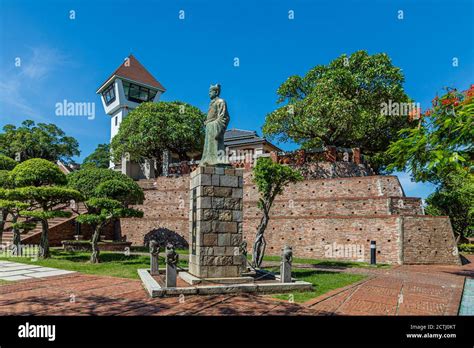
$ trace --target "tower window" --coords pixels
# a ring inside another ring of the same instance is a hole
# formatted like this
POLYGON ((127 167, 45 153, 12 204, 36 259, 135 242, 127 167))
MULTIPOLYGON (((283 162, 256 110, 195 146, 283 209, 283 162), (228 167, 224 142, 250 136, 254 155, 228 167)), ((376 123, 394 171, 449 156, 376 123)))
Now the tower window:
POLYGON ((146 102, 151 101, 155 98, 157 92, 153 91, 148 88, 137 85, 129 82, 123 81, 123 86, 125 95, 128 100, 138 103, 146 102))
POLYGON ((106 105, 108 105, 114 101, 115 99, 115 94, 114 83, 113 83, 108 87, 106 88, 102 94, 106 105))
POLYGON ((116 116, 115 119, 115 126, 119 125, 118 124, 118 116, 116 116))

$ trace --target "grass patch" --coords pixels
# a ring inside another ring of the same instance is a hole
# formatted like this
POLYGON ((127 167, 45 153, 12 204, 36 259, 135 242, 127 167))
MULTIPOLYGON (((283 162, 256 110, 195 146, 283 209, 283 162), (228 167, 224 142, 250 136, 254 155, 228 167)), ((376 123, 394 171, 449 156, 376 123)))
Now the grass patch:
MULTIPOLYGON (((92 264, 88 262, 90 257, 90 252, 71 252, 60 249, 51 248, 51 258, 42 260, 40 259, 34 261, 30 258, 20 257, 0 257, 1 260, 23 263, 74 271, 91 274, 138 279, 137 269, 142 268, 149 268, 149 255, 125 255, 125 253, 109 252, 105 251, 100 253, 100 257, 101 263, 97 264, 92 264)), ((182 267, 187 266, 187 260, 179 260, 178 266, 182 267)), ((160 266, 165 266, 164 259, 160 257, 160 266)))
MULTIPOLYGON (((292 269, 292 276, 300 280, 309 282, 313 284, 315 291, 307 292, 296 292, 292 294, 295 302, 300 303, 305 302, 311 299, 319 296, 332 290, 343 287, 366 278, 366 275, 351 274, 316 270, 298 269, 292 269)), ((290 300, 290 294, 280 294, 272 297, 285 300, 290 300)))
MULTIPOLYGON (((346 261, 315 259, 293 258, 293 263, 300 264, 306 264, 326 266, 337 268, 366 268, 370 267, 383 268, 390 268, 390 265, 386 264, 377 264, 373 266, 368 263, 364 262, 350 261, 346 261)), ((279 262, 282 258, 279 256, 265 256, 263 260, 266 261, 275 261, 279 262)), ((251 257, 249 254, 249 260, 251 257)))

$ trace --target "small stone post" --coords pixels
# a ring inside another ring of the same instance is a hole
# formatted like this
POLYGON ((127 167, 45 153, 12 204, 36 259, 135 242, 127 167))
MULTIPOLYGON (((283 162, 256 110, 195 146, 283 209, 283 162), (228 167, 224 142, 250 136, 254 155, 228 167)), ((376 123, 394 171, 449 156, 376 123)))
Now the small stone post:
POLYGON ((280 269, 280 282, 283 283, 290 283, 292 282, 291 271, 292 257, 293 259, 292 251, 292 247, 285 245, 285 246, 282 250, 282 257, 280 269))
POLYGON ((157 241, 153 240, 152 239, 149 243, 150 253, 150 274, 153 275, 159 275, 159 246, 157 241))
POLYGON ((177 282, 177 269, 178 255, 175 250, 173 245, 169 243, 166 247, 166 280, 165 284, 167 288, 172 287, 176 287, 177 282))

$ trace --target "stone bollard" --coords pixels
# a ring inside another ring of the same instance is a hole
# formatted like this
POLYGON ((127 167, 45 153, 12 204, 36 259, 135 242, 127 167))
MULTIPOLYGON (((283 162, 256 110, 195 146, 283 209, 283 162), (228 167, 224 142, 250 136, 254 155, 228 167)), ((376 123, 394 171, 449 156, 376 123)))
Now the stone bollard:
POLYGON ((292 257, 293 259, 292 247, 285 245, 285 246, 282 250, 282 258, 280 268, 280 282, 283 283, 290 283, 292 282, 291 271, 292 257))
POLYGON ((153 275, 159 275, 159 245, 157 241, 153 240, 152 239, 149 243, 150 253, 150 274, 153 275))
POLYGON ((166 245, 166 278, 165 285, 167 288, 172 287, 176 287, 177 281, 177 269, 178 255, 175 250, 173 245, 169 243, 169 244, 166 245))

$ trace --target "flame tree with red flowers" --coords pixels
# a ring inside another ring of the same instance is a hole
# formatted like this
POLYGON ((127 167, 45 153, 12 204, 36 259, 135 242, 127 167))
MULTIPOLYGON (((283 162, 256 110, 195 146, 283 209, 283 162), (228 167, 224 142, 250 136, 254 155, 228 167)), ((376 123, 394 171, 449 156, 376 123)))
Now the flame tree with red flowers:
POLYGON ((468 90, 460 92, 455 89, 447 89, 444 95, 433 99, 431 108, 425 111, 417 121, 419 126, 399 131, 400 139, 390 144, 387 153, 393 162, 388 166, 388 170, 409 171, 414 180, 424 182, 428 181, 437 185, 436 191, 427 198, 427 212, 434 215, 449 215, 456 234, 461 242, 465 237, 473 235, 474 229, 474 124, 474 84, 468 90))

